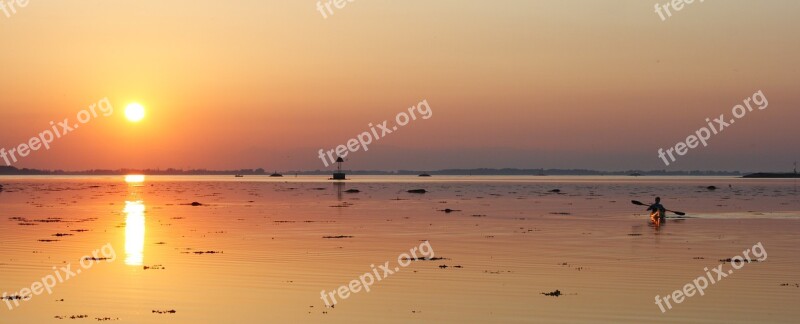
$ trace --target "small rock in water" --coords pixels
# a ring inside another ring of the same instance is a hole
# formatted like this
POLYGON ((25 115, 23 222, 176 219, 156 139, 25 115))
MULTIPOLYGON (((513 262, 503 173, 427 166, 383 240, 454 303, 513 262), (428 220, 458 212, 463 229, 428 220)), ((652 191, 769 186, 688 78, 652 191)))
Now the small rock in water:
POLYGON ((152 266, 143 266, 143 270, 165 270, 166 268, 162 265, 156 265, 152 266))
POLYGON ((547 293, 540 293, 546 296, 553 296, 557 297, 563 294, 559 291, 561 290, 555 290, 555 291, 547 293))
POLYGON ((111 260, 110 258, 106 257, 84 257, 83 260, 88 261, 106 261, 111 260))
POLYGON ((345 191, 347 193, 358 193, 361 191, 357 189, 350 189, 345 191))
POLYGON ((87 319, 90 317, 87 315, 81 315, 63 316, 59 316, 57 315, 53 317, 56 319, 61 319, 59 320, 70 319, 74 320, 77 319, 87 319))
POLYGON ((705 189, 709 190, 713 190, 712 191, 717 189, 717 187, 712 185, 713 186, 709 186, 705 189))
POLYGON ((152 310, 152 313, 161 314, 175 314, 176 312, 176 310, 172 309, 174 310, 152 310))
POLYGON ((115 321, 119 320, 119 318, 115 318, 105 317, 102 318, 98 317, 96 318, 94 318, 98 321, 115 321))
POLYGON ((411 190, 406 191, 409 193, 414 193, 423 194, 427 192, 425 189, 413 189, 411 190))
POLYGON ((202 206, 202 204, 198 202, 193 202, 192 201, 191 206, 202 206))
POLYGON ((556 193, 560 193, 562 191, 559 189, 552 189, 554 190, 550 190, 550 192, 556 193))
POLYGON ((0 297, 0 300, 21 300, 25 299, 21 296, 15 295, 13 296, 6 296, 0 297))

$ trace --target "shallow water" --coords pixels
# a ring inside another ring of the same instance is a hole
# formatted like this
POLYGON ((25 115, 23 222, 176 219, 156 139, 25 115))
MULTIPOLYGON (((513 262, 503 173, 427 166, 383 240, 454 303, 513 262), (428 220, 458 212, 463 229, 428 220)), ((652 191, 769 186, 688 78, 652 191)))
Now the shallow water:
POLYGON ((355 177, 339 185, 320 177, 153 177, 140 183, 125 183, 121 177, 0 177, 6 191, 0 192, 0 291, 10 296, 71 263, 71 270, 82 269, 78 261, 110 243, 116 258, 97 261, 77 275, 30 299, 0 302, 0 323, 41 323, 69 321, 56 318, 83 315, 122 323, 409 322, 706 322, 710 323, 761 322, 792 322, 798 316, 800 245, 800 203, 796 180, 762 180, 721 177, 442 177, 423 178, 394 176, 355 177), (663 314, 654 303, 654 295, 665 296, 722 263, 718 260, 734 257, 760 241, 769 256, 762 262, 749 263, 705 290, 704 296, 693 295, 663 314), (371 286, 327 308, 320 297, 320 291, 331 292, 388 261, 396 266, 398 256, 427 240, 439 260, 416 261, 371 286), (670 218, 659 229, 650 225, 642 207, 629 203, 633 199, 649 202, 658 194, 667 208, 688 212, 685 219, 670 218), (413 195, 406 190, 424 188, 429 193, 413 195), (564 294, 556 297, 541 294, 557 290, 564 294))

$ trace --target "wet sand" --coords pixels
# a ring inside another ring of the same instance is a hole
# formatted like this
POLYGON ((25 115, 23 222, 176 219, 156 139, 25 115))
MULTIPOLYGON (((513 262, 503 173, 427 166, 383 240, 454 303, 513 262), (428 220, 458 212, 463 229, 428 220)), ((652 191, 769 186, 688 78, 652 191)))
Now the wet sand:
POLYGON ((445 323, 610 322, 705 322, 709 323, 796 322, 800 297, 800 235, 800 203, 796 180, 767 180, 727 178, 623 177, 357 177, 337 185, 321 177, 230 177, 147 177, 144 183, 125 183, 121 177, 0 177, 5 190, 0 193, 0 292, 14 293, 71 262, 74 270, 83 256, 109 243, 115 249, 115 260, 97 260, 94 266, 53 288, 53 293, 35 296, 9 311, 6 300, 0 302, 0 323, 52 323, 101 320, 120 323, 413 322, 445 323), (397 256, 427 239, 439 260, 417 261, 372 286, 370 292, 360 291, 328 309, 320 298, 320 290, 331 291, 371 270, 370 264, 396 263, 397 256), (705 290, 705 295, 688 298, 662 314, 653 297, 668 294, 694 279, 761 241, 769 257, 763 262, 752 262, 705 290), (631 205, 630 199, 648 202, 660 194, 666 207, 689 213, 685 219, 670 218, 658 229, 650 225, 643 207, 631 205), (427 189, 425 194, 408 193, 414 189, 427 189), (559 296, 543 295, 558 290, 559 296))

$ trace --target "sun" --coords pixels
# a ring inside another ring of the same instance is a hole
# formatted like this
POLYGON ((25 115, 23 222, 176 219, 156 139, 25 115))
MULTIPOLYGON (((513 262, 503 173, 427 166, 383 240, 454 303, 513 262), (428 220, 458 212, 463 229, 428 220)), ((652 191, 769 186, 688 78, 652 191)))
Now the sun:
POLYGON ((132 122, 138 122, 142 120, 145 116, 145 111, 144 107, 140 104, 136 103, 131 103, 126 107, 125 111, 125 115, 128 120, 132 122))

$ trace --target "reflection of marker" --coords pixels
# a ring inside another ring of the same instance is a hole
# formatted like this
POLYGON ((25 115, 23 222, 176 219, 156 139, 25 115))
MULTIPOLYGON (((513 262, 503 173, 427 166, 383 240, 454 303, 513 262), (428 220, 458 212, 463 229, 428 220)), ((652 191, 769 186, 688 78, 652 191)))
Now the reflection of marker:
POLYGON ((395 130, 397 130, 397 126, 393 126, 393 130, 397 131, 395 130))
POLYGON ((395 267, 395 272, 399 272, 400 268, 399 270, 399 267, 395 267))
POLYGON ((735 121, 736 120, 732 119, 730 121, 731 124, 735 123, 735 121))
POLYGON ((729 270, 728 273, 731 274, 733 273, 733 270, 729 270))

